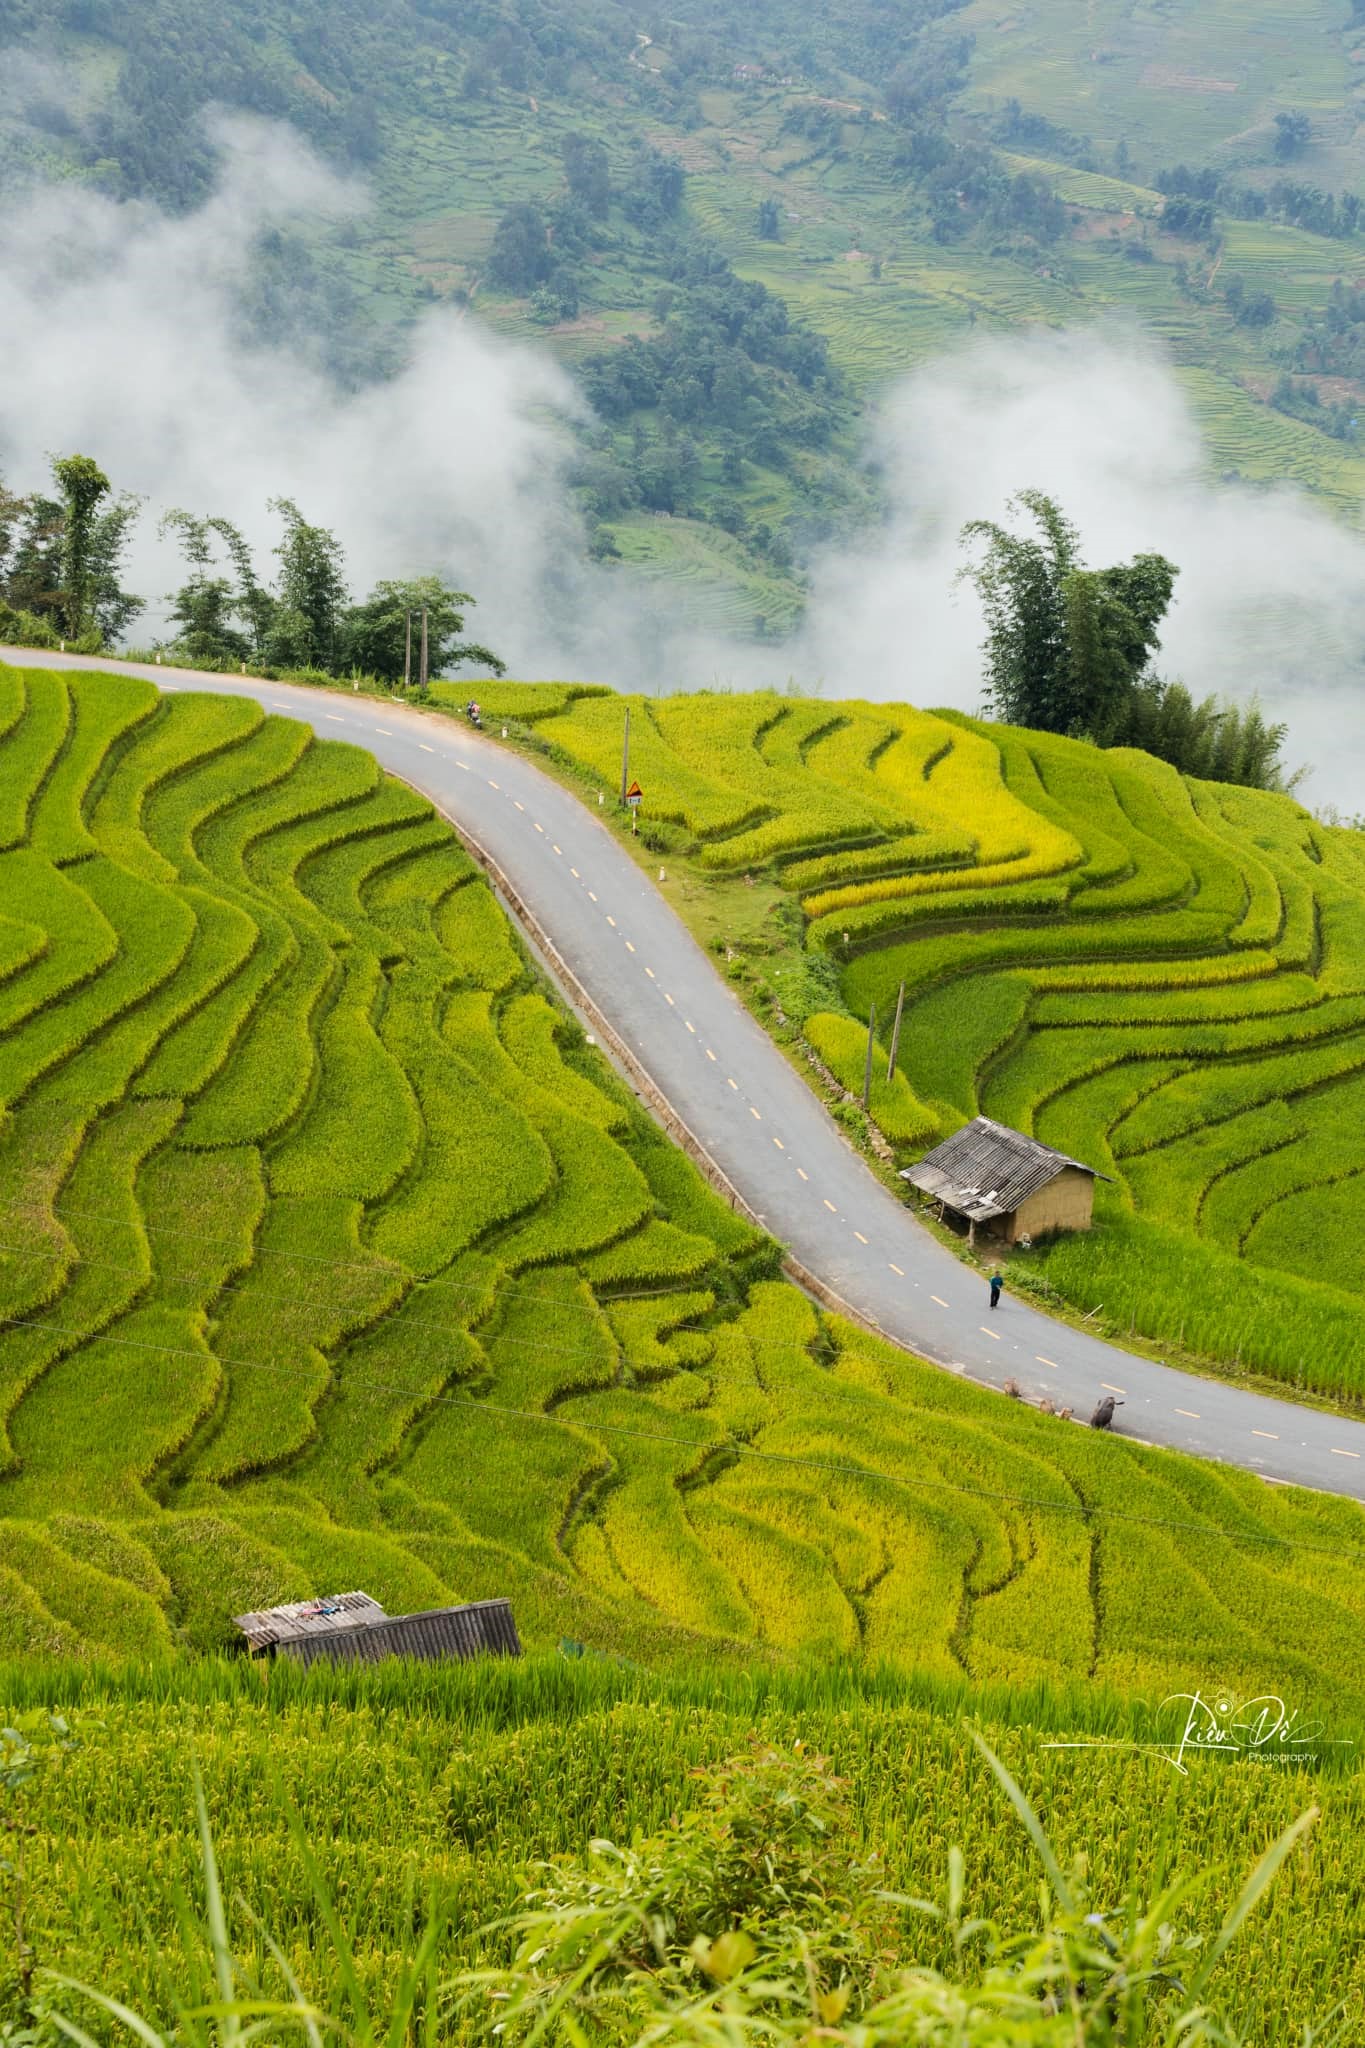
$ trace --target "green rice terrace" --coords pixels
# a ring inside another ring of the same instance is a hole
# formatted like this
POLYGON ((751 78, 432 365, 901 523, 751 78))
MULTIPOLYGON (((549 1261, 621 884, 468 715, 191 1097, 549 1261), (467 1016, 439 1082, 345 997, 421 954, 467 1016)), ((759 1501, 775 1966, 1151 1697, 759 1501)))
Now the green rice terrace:
MULTIPOLYGON (((974 1388, 822 1315, 778 1274, 778 1250, 708 1191, 539 983, 484 881, 444 823, 364 754, 235 698, 159 694, 135 677, 0 670, 0 1171, 2 1175, 0 1629, 9 1652, 128 1655, 225 1645, 236 1611, 358 1584, 396 1612, 505 1593, 531 1646, 574 1640, 654 1662, 725 1655, 865 1659, 970 1680, 1101 1681, 1120 1688, 1274 1682, 1358 1709, 1365 1559, 1359 1508, 1085 1432, 974 1388)), ((1137 1018, 1158 952, 1223 1015, 1240 1000, 1237 1045, 1275 1038, 1276 1107, 1256 1109, 1251 1058, 1218 1064, 1227 1119, 1296 1114, 1285 1072, 1349 1069, 1354 888, 1345 835, 1318 835, 1312 861, 1293 805, 1176 810, 1179 788, 1143 765, 1007 737, 1007 787, 992 739, 918 714, 715 699, 706 715, 763 727, 746 796, 695 766, 678 794, 718 862, 782 860, 813 910, 818 943, 841 927, 881 938, 888 904, 901 922, 896 949, 852 954, 854 998, 926 963, 909 1017, 914 1087, 935 1118, 963 1111, 988 1045, 933 1016, 989 1017, 994 1046, 1047 1002, 1046 1043, 1081 1046, 1090 989, 1122 983, 1086 1072, 1116 1073, 1129 1032, 1142 1055, 1138 1160, 1159 1143, 1200 1166, 1189 1032, 1162 965, 1150 1023, 1137 1018), (821 790, 841 831, 788 819, 776 791, 821 790), (895 849, 936 834, 937 881, 895 849), (865 854, 882 838, 899 879, 879 881, 865 854), (1071 896, 1071 914, 1037 922, 1046 891, 1071 896), (844 764, 838 795, 812 772, 836 755, 844 764), (951 1044, 961 1071, 930 1067, 933 1040, 951 1044), (986 999, 951 971, 970 957, 986 999), (919 813, 892 789, 935 793, 919 813), (1087 889, 1116 914, 1082 915, 1087 889), (951 931, 927 921, 952 896, 951 931)), ((640 724, 647 782, 690 745, 666 706, 640 724)), ((991 1078, 1018 1114, 1050 1092, 1022 1053, 991 1078)), ((615 705, 562 697, 566 739, 615 705)), ((1212 1257, 1174 1222, 1163 1227, 1183 1257, 1212 1257)), ((1125 1161, 1116 1107, 1103 1122, 1125 1161)))
MULTIPOLYGON (((871 1005, 881 1045, 871 1115, 898 1153, 909 1158, 980 1112, 1031 1133, 1113 1177, 1097 1188, 1097 1229, 1015 1257, 1013 1280, 1055 1289, 1110 1330, 1316 1394, 1358 1401, 1365 1392, 1365 1348, 1357 1302, 1365 1215, 1365 834, 1320 825, 1290 797, 1189 780, 1153 757, 901 706, 755 695, 631 698, 631 768, 646 790, 647 845, 675 857, 675 901, 781 1038, 813 1050, 846 1088, 860 1094, 871 1005), (906 990, 896 1075, 885 1074, 900 985, 906 990)), ((578 688, 488 684, 484 707, 548 750, 563 772, 613 788, 620 769, 624 699, 578 688)))

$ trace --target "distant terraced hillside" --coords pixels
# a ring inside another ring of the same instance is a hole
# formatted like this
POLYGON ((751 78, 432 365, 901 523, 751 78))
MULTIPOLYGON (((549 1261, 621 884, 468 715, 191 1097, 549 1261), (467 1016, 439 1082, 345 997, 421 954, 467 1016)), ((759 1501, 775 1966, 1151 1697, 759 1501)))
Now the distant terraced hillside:
MULTIPOLYGON (((722 898, 737 875, 768 889, 775 907, 750 947, 759 1008, 795 1022, 848 1087, 861 1090, 866 1021, 874 1001, 883 1047, 905 984, 899 1076, 879 1080, 872 1111, 889 1138, 911 1151, 980 1111, 1027 1130, 1114 1176, 1099 1196, 1100 1230, 1037 1255, 1047 1275, 1087 1311, 1103 1307, 1112 1326, 1323 1392, 1365 1397, 1365 1344, 1355 1297, 1365 1265, 1365 833, 1320 827, 1292 798, 1188 780, 1150 757, 888 704, 709 695, 632 701, 631 758, 665 842, 722 898), (811 978, 811 960, 835 962, 851 1017, 829 1009, 833 978, 811 978), (800 904, 805 953, 793 963, 790 911, 800 904)), ((622 698, 500 684, 484 691, 489 708, 531 726, 571 766, 612 786, 620 765, 622 698)))
POLYGON ((1160 1456, 1012 1407, 823 1318, 774 1272, 775 1249, 714 1198, 540 989, 482 878, 426 804, 379 773, 371 757, 234 698, 159 695, 134 678, 0 671, 0 1215, 0 1399, 0 1642, 9 1650, 134 1652, 223 1642, 231 1613, 268 1600, 359 1583, 397 1609, 506 1591, 530 1641, 571 1636, 636 1655, 861 1654, 1003 1678, 1094 1675, 1124 1685, 1278 1678, 1360 1702, 1357 1636, 1365 1606, 1365 1519, 1350 1503, 1271 1492, 1252 1476, 1160 1456), (1330 1593, 1319 1589, 1324 1547, 1338 1559, 1330 1593))

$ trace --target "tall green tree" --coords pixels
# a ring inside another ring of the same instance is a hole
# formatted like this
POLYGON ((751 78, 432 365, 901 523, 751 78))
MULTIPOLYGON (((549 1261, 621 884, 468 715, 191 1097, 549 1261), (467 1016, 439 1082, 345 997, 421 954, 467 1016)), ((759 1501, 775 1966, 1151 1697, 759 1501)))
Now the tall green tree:
POLYGON ((1010 500, 1010 511, 1028 514, 1037 533, 1019 533, 995 522, 973 521, 962 530, 964 545, 980 544, 980 553, 961 573, 976 585, 985 616, 985 698, 992 713, 1010 723, 1108 741, 1120 726, 1134 689, 1148 673, 1178 572, 1165 557, 1149 553, 1104 570, 1088 570, 1080 560, 1079 533, 1053 499, 1031 489, 1010 500))
POLYGON ((87 545, 88 591, 88 623, 85 630, 97 634, 103 646, 118 640, 134 617, 145 608, 145 600, 123 589, 121 580, 123 558, 131 528, 139 513, 142 501, 134 494, 125 493, 93 519, 87 545))
POLYGON ((341 626, 348 593, 341 545, 331 531, 306 521, 291 498, 270 499, 270 508, 281 516, 286 530, 275 552, 280 564, 277 586, 277 602, 270 621, 265 650, 270 661, 281 666, 311 666, 336 672, 341 656, 341 626))
POLYGON ((231 623, 238 606, 238 594, 230 577, 215 573, 214 522, 177 508, 168 512, 159 524, 161 534, 175 533, 191 573, 172 599, 169 618, 179 629, 173 644, 176 652, 189 662, 214 662, 244 658, 251 650, 248 638, 231 623))
POLYGON ((96 509, 111 490, 110 481, 94 459, 80 453, 52 460, 52 472, 60 493, 64 516, 62 547, 62 581, 64 624, 71 637, 78 637, 86 630, 91 609, 92 549, 96 509))
POLYGON ((405 670, 407 623, 412 618, 414 676, 422 607, 426 606, 429 673, 434 676, 467 663, 501 674, 505 672, 505 663, 487 646, 462 640, 465 610, 476 601, 467 593, 455 590, 438 577, 381 581, 364 603, 351 608, 345 616, 343 633, 344 667, 394 682, 401 680, 405 670))

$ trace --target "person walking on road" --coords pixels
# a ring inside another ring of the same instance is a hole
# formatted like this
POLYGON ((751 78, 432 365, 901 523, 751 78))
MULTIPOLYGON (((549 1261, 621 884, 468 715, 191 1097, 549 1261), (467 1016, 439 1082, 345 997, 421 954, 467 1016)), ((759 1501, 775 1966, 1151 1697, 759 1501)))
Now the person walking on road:
POLYGON ((990 1277, 989 1285, 990 1289, 990 1310, 995 1310, 998 1306, 1003 1288, 1003 1280, 998 1272, 990 1277))

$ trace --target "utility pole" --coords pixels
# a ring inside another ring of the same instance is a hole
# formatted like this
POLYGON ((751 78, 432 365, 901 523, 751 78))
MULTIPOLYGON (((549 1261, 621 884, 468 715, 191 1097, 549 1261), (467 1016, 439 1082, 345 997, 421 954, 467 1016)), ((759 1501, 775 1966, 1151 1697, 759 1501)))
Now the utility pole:
POLYGON ((869 1111, 876 1022, 876 1006, 873 1000, 870 1011, 862 1105, 865 1112, 869 1111))
POLYGON ((428 608, 424 604, 421 609, 420 677, 419 684, 419 692, 425 694, 428 682, 428 608))
POLYGON ((406 615, 405 650, 405 661, 403 685, 405 693, 409 691, 411 686, 412 664, 412 612, 409 608, 406 615))
POLYGON ((624 806, 629 785, 629 749, 630 727, 630 708, 627 703, 625 711, 623 750, 620 786, 620 801, 624 806))
POLYGON ((905 984, 902 979, 899 988, 889 1055, 888 1070, 888 1081, 894 1078, 896 1065, 905 991, 905 984))

